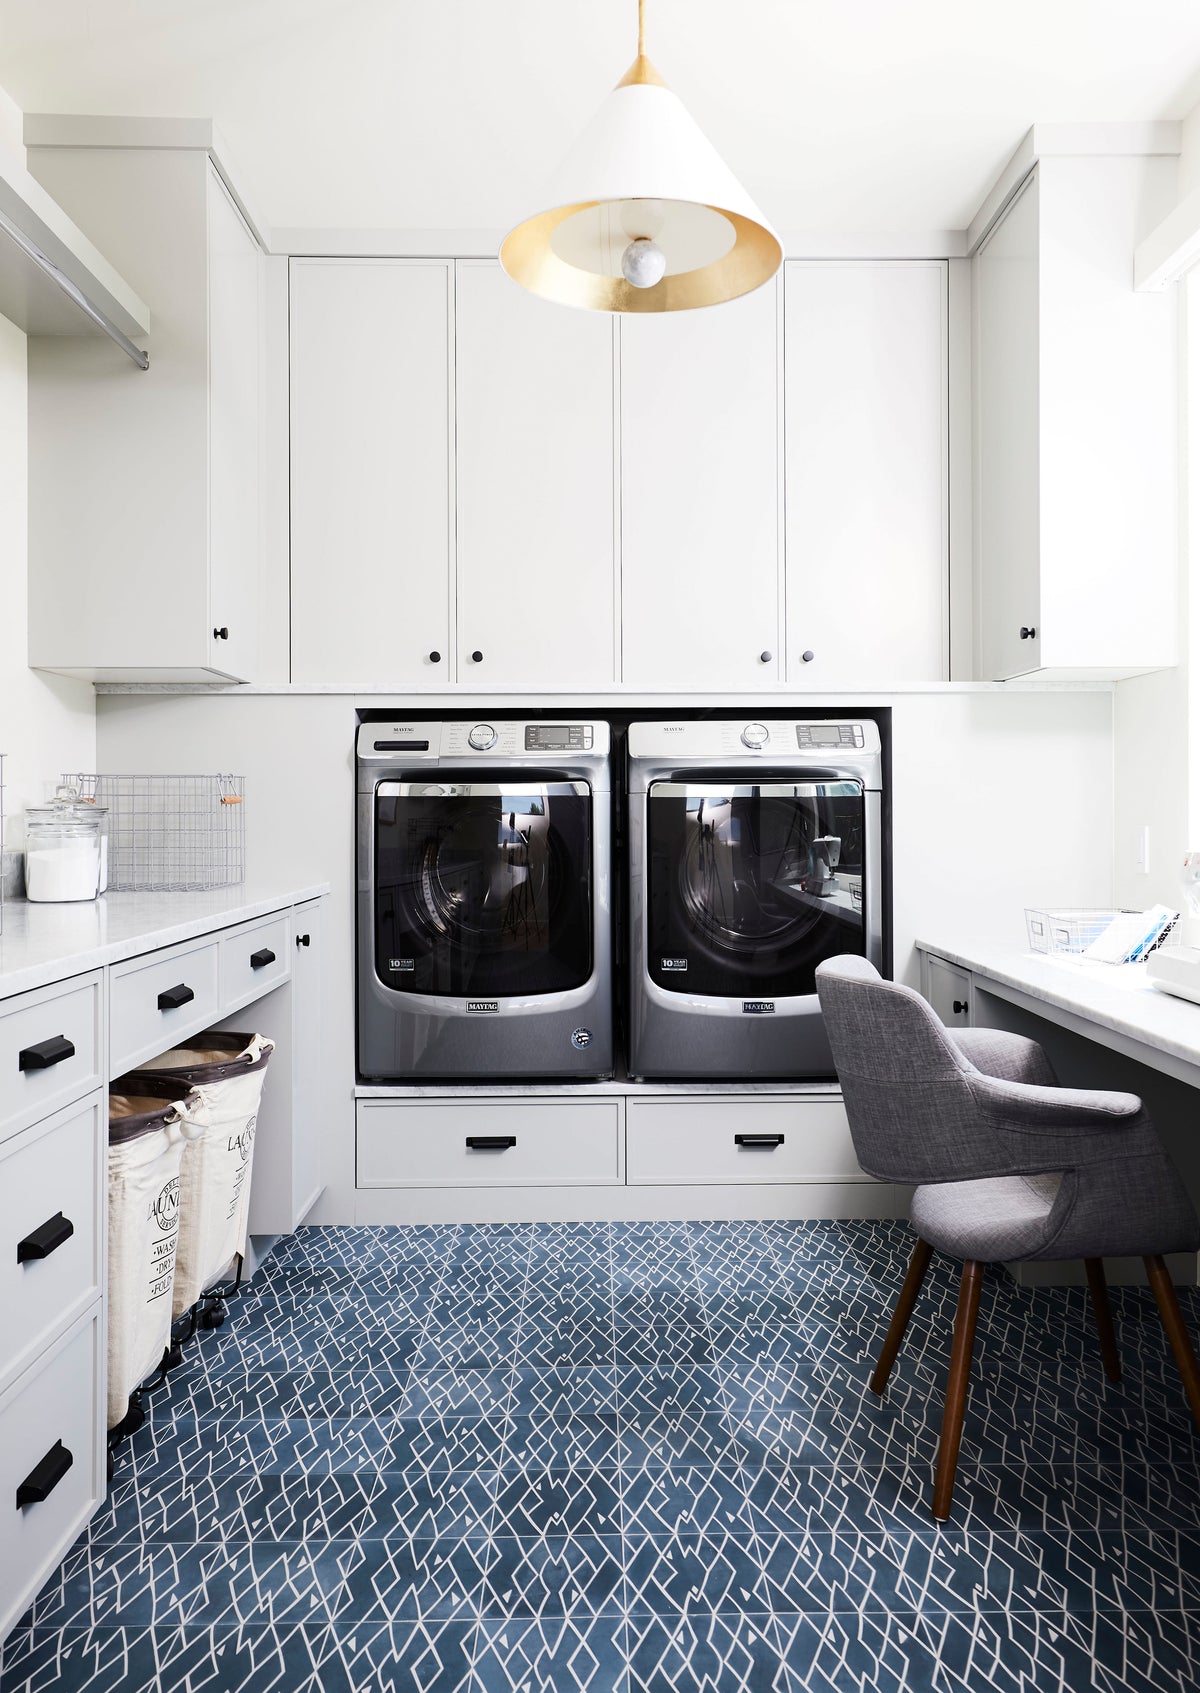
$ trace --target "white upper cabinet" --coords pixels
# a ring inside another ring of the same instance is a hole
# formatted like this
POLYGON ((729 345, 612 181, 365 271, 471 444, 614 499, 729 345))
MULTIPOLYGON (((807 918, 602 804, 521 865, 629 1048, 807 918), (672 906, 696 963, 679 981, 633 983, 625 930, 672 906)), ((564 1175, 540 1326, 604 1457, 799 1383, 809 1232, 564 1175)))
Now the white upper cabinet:
POLYGON ((785 396, 787 676, 791 682, 834 687, 941 681, 946 675, 946 600, 948 576, 947 459, 947 266, 940 261, 789 261, 785 267, 785 396))
POLYGON ((451 681, 451 336, 452 262, 369 259, 294 259, 291 264, 291 366, 292 680, 299 682, 367 684, 435 683, 451 681))
POLYGON ((779 285, 777 280, 742 298, 715 308, 625 318, 620 325, 620 427, 623 681, 637 685, 703 689, 756 687, 781 677, 779 645, 780 553, 779 488, 780 410, 779 285))
POLYGON ((458 678, 481 688, 610 686, 614 680, 614 545, 613 324, 608 315, 552 306, 513 283, 493 261, 458 262, 455 306, 458 678))
POLYGON ((34 666, 104 682, 253 680, 257 662, 262 252, 204 149, 71 145, 30 148, 30 169, 92 240, 103 246, 151 308, 150 370, 113 360, 109 343, 32 337, 29 342, 29 662, 34 666))
POLYGON ((1043 157, 975 255, 976 554, 978 641, 982 676, 997 680, 1034 672, 1047 679, 1118 678, 1175 664, 1178 615, 1177 358, 1175 302, 1172 293, 1134 293, 1131 257, 1139 241, 1172 206, 1176 161, 1163 157, 1043 157))

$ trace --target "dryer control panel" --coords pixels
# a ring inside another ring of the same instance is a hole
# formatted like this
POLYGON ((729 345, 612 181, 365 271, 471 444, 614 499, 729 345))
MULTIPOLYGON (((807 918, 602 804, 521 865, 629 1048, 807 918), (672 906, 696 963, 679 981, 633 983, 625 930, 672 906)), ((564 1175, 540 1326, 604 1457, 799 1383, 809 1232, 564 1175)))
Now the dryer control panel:
POLYGON ((872 720, 765 721, 758 719, 728 718, 631 723, 627 742, 631 758, 660 759, 664 758, 709 759, 750 755, 774 762, 807 762, 831 751, 847 754, 878 755, 881 749, 878 725, 872 720))

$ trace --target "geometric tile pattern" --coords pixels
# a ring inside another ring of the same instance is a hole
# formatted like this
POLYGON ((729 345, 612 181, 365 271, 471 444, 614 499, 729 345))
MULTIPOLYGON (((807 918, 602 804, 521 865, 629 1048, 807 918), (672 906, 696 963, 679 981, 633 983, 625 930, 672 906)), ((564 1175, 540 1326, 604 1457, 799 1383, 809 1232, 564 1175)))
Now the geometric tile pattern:
MULTIPOLYGON (((912 1244, 905 1224, 749 1222, 305 1229, 285 1242, 232 1304, 225 1328, 200 1334, 123 1449, 108 1501, 2 1649, 2 1693, 365 1693, 742 1693, 975 1693, 1191 1693, 1200 1683, 1200 1444, 1148 1293, 1113 1290, 1124 1382, 1104 1382, 1083 1289, 1019 1289, 1000 1269, 986 1272, 953 1519, 936 1529, 927 1506, 956 1293, 956 1266, 936 1259, 884 1402, 865 1387, 912 1244)), ((1181 1295, 1194 1329, 1200 1303, 1181 1295)))

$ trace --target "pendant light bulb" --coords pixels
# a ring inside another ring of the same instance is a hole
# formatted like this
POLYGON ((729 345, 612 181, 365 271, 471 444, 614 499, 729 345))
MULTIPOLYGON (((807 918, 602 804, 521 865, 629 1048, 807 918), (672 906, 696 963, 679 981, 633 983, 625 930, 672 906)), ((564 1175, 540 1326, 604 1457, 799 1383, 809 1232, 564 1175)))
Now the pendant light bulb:
POLYGON ((666 269, 666 255, 649 237, 638 237, 633 240, 624 251, 621 262, 622 275, 634 288, 652 288, 662 279, 666 269))

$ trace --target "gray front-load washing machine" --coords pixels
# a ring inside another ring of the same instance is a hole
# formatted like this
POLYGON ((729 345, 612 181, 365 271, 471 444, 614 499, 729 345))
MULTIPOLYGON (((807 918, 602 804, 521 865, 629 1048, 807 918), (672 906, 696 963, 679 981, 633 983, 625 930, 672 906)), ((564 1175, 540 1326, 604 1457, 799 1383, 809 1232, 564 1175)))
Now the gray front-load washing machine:
POLYGON ((393 721, 361 724, 357 746, 358 1070, 363 1081, 498 1079, 594 1079, 613 1072, 610 731, 601 721, 515 721, 494 717, 484 721, 393 721))
POLYGON ((628 731, 630 879, 630 1075, 639 1078, 832 1078, 834 1066, 815 991, 815 969, 822 959, 855 952, 882 966, 882 755, 878 725, 871 720, 749 722, 745 718, 633 722, 628 731))

